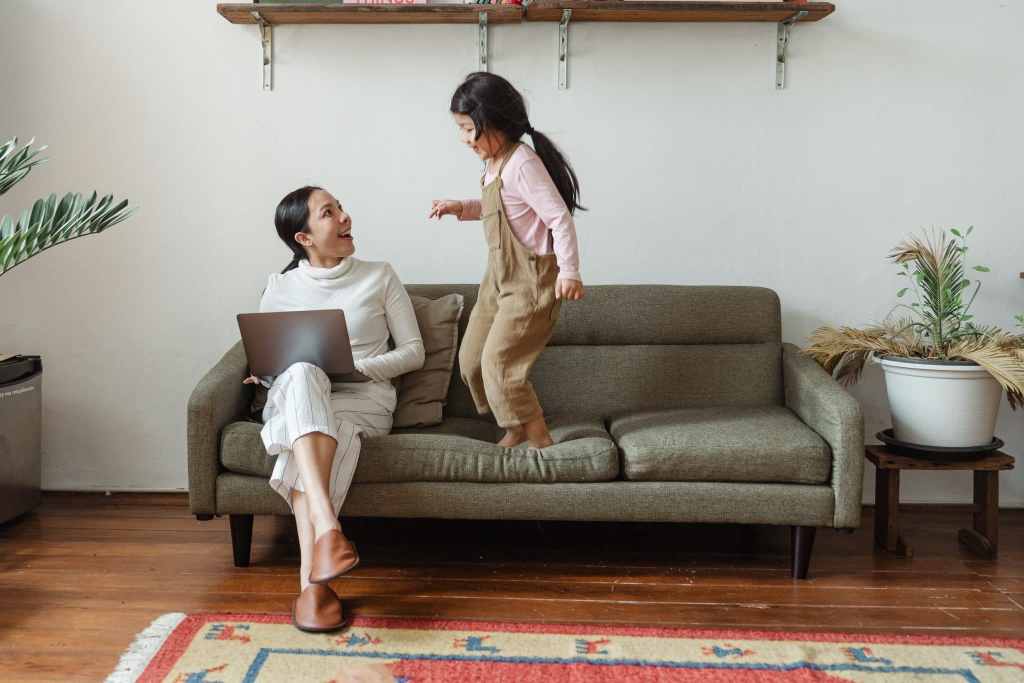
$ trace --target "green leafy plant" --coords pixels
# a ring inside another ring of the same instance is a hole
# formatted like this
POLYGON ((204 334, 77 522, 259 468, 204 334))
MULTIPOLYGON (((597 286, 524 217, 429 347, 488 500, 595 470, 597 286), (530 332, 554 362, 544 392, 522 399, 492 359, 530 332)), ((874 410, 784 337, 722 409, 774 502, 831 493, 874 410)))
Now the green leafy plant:
MULTIPOLYGON (((115 204, 113 195, 99 197, 95 191, 88 198, 78 193, 67 193, 59 201, 56 193, 35 201, 31 208, 24 211, 16 221, 9 216, 0 216, 0 277, 16 266, 52 247, 80 237, 98 234, 129 217, 133 211, 125 199, 115 204)), ((47 147, 32 149, 33 140, 19 150, 16 137, 0 144, 0 196, 5 193, 28 175, 33 168, 46 160, 39 156, 47 147)))
MULTIPOLYGON (((848 327, 821 327, 812 334, 809 347, 804 351, 847 386, 859 379, 866 361, 871 355, 975 362, 989 372, 1006 391, 1012 409, 1024 404, 1024 335, 1007 332, 996 326, 984 326, 976 323, 970 309, 981 288, 981 282, 967 277, 967 238, 973 231, 973 226, 965 230, 938 231, 923 238, 913 237, 896 246, 888 257, 901 268, 899 274, 910 281, 895 294, 899 300, 912 291, 915 300, 911 304, 898 303, 882 323, 860 329, 848 327)), ((979 273, 991 272, 987 266, 976 265, 969 269, 979 273)), ((1024 314, 1015 316, 1019 327, 1024 327, 1024 314)))

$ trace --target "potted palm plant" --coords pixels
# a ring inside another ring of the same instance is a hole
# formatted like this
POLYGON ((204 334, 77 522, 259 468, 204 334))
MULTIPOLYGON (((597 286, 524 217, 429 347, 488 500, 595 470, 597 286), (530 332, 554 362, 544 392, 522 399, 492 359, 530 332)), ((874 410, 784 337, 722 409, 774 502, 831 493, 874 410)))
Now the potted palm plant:
MULTIPOLYGON (((38 502, 40 487, 41 403, 42 362, 38 356, 0 352, 0 523, 26 512, 38 502)), ((38 200, 17 219, 5 215, 0 218, 0 277, 19 265, 50 248, 77 238, 97 234, 127 218, 132 213, 126 201, 115 203, 112 194, 99 198, 94 191, 88 198, 76 193, 68 193, 58 200, 56 193, 38 200)), ((19 149, 16 137, 0 144, 0 197, 26 177, 33 168, 45 160, 38 155, 46 148, 32 149, 33 140, 19 149)))
MULTIPOLYGON (((912 447, 975 450, 991 447, 1001 398, 1004 389, 1012 410, 1024 403, 1024 334, 1015 334, 994 326, 978 325, 970 311, 982 283, 967 277, 967 239, 974 227, 964 230, 935 231, 921 238, 913 237, 896 246, 889 256, 909 282, 895 294, 900 299, 912 292, 914 301, 909 304, 898 303, 882 323, 863 328, 821 326, 812 335, 806 352, 845 385, 858 380, 867 361, 872 359, 882 365, 892 418, 894 440, 912 447)), ((982 273, 990 272, 986 266, 974 265, 972 271, 982 273)), ((1017 315, 1017 325, 1024 328, 1024 315, 1017 315)))

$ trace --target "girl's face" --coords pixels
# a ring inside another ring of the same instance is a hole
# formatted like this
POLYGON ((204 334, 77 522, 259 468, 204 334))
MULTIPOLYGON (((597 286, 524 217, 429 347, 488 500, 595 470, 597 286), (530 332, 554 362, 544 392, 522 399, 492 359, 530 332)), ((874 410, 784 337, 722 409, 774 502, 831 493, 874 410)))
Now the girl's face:
POLYGON ((506 137, 498 130, 489 130, 484 133, 476 140, 476 127, 471 117, 465 114, 453 113, 453 117, 460 132, 460 140, 469 147, 480 158, 485 161, 497 157, 506 146, 507 142, 506 137))
POLYGON ((308 232, 297 232, 294 239, 306 248, 311 265, 320 267, 334 265, 330 262, 350 256, 356 251, 351 233, 352 225, 351 218, 336 199, 329 193, 323 190, 315 190, 308 199, 308 232))

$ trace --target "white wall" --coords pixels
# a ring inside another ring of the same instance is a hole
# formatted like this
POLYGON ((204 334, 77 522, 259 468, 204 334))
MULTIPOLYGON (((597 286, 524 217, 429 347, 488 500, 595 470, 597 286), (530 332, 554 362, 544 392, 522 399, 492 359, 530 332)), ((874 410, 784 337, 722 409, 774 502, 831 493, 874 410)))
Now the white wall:
MULTIPOLYGON (((276 200, 298 185, 315 181, 334 191, 353 213, 360 256, 391 261, 406 282, 473 282, 482 272, 481 238, 473 226, 424 220, 431 198, 474 195, 480 166, 458 143, 446 109, 452 88, 475 66, 474 26, 350 27, 277 27, 275 92, 259 91, 256 29, 220 19, 211 1, 99 0, 4 0, 0 6, 0 136, 15 134, 50 144, 50 162, 0 201, 0 212, 15 213, 44 192, 97 189, 130 198, 140 207, 137 216, 106 234, 54 250, 6 275, 0 283, 0 339, 5 350, 42 353, 46 362, 44 487, 51 489, 181 489, 185 487, 185 402, 195 383, 237 336, 234 313, 253 309, 267 274, 289 260, 271 225, 276 200)), ((492 69, 510 78, 526 94, 534 123, 564 147, 582 180, 583 200, 593 209, 578 218, 585 283, 757 284, 776 288, 783 301, 785 338, 801 344, 818 324, 868 323, 887 313, 899 283, 884 254, 906 234, 925 227, 975 224, 973 255, 992 268, 977 306, 978 318, 1008 327, 1024 306, 1020 173, 1024 3, 1001 0, 903 0, 841 0, 835 17, 794 30, 789 90, 773 90, 775 25, 574 25, 571 30, 570 91, 555 89, 554 24, 496 27, 491 31, 492 69)), ((965 502, 972 491, 968 475, 906 476, 904 501, 965 502)), ((889 425, 880 376, 873 368, 855 391, 866 407, 868 434, 889 425)), ((1012 454, 1024 456, 1024 419, 1004 404, 998 427, 1012 454)), ((1003 505, 1024 505, 1024 467, 1003 476, 1003 505)), ((872 500, 871 471, 865 477, 865 499, 872 500)))

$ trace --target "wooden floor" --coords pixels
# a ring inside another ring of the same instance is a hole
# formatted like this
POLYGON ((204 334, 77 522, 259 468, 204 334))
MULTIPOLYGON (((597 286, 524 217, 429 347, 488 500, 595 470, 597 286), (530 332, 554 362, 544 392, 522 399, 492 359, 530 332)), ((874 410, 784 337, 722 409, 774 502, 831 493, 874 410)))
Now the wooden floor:
MULTIPOLYGON (((1001 512, 1001 557, 997 562, 977 560, 958 547, 955 533, 970 520, 966 509, 910 509, 904 513, 905 536, 917 554, 910 560, 878 555, 872 550, 870 508, 859 531, 852 535, 820 530, 807 581, 795 582, 788 575, 788 530, 772 527, 358 520, 346 522, 346 531, 359 545, 363 560, 358 570, 332 584, 353 614, 569 622, 596 622, 737 628, 1024 636, 1024 509, 1001 512)), ((226 518, 200 524, 188 514, 184 495, 121 494, 109 497, 86 494, 49 494, 37 512, 0 527, 0 681, 101 681, 137 632, 162 613, 194 611, 287 612, 296 590, 297 547, 289 518, 256 518, 252 568, 233 568, 226 518)))

